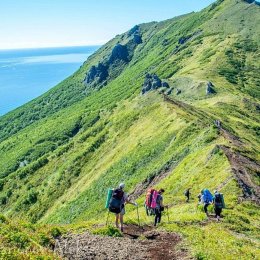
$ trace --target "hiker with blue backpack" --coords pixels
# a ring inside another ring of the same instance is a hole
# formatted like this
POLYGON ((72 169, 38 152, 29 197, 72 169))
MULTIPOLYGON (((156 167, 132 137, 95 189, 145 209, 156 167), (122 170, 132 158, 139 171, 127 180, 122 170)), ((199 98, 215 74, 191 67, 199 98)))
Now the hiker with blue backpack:
POLYGON ((213 203, 213 196, 208 189, 203 189, 201 192, 201 199, 200 197, 201 202, 204 206, 203 207, 205 214, 206 212, 207 217, 209 217, 208 210, 209 209, 207 209, 209 205, 213 203))
POLYGON ((117 228, 119 228, 119 220, 120 222, 120 229, 122 233, 123 231, 123 217, 125 213, 125 204, 131 204, 135 206, 137 206, 137 204, 136 202, 132 202, 128 199, 128 195, 124 192, 125 184, 123 183, 121 183, 118 188, 113 190, 109 190, 108 197, 108 201, 109 199, 108 205, 109 211, 116 214, 116 218, 115 223, 117 228))

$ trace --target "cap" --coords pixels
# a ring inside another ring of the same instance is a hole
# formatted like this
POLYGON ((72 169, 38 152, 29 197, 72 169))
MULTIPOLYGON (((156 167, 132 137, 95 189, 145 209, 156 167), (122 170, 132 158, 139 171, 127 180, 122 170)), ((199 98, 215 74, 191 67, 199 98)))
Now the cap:
POLYGON ((123 189, 125 186, 125 184, 124 183, 120 183, 119 186, 119 188, 123 189))

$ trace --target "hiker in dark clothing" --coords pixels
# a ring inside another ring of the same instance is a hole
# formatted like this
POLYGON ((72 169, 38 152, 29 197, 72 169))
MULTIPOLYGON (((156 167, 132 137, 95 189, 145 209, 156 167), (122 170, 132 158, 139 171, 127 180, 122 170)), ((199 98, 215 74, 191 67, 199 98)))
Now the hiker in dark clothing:
POLYGON ((203 208, 205 213, 206 213, 207 217, 209 217, 208 210, 209 209, 207 209, 210 204, 211 203, 204 203, 204 204, 203 208))
POLYGON ((217 221, 220 221, 220 217, 222 210, 225 206, 223 194, 221 194, 216 190, 215 192, 214 190, 214 195, 213 200, 214 206, 215 216, 217 219, 217 221))
POLYGON ((202 203, 201 202, 201 199, 202 195, 200 192, 197 197, 198 199, 198 204, 202 203))
POLYGON ((189 202, 190 196, 190 192, 191 188, 189 188, 185 191, 184 195, 187 197, 186 202, 189 202))
POLYGON ((120 192, 122 206, 120 207, 122 208, 120 213, 116 213, 116 219, 115 223, 117 228, 119 228, 119 219, 120 221, 120 229, 123 233, 123 217, 125 213, 125 204, 129 203, 135 206, 137 206, 137 203, 135 202, 130 202, 128 196, 124 191, 125 184, 123 183, 122 182, 119 186, 119 188, 114 191, 118 191, 119 194, 120 192))
POLYGON ((155 226, 159 223, 161 222, 161 218, 162 212, 166 206, 164 206, 163 202, 163 198, 162 194, 163 194, 165 190, 164 189, 160 189, 158 192, 158 195, 156 201, 155 215, 155 219, 154 226, 155 226))

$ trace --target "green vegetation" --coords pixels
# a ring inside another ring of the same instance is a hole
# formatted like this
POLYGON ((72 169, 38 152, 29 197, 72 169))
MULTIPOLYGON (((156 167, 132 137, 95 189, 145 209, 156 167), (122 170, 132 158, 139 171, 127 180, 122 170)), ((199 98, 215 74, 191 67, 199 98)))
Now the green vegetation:
POLYGON ((93 232, 93 234, 97 235, 101 235, 115 237, 122 237, 122 233, 116 228, 112 226, 107 226, 109 227, 96 228, 93 232))
POLYGON ((60 235, 62 231, 59 227, 49 226, 43 226, 33 225, 27 222, 20 221, 18 222, 12 221, 8 219, 1 215, 0 218, 0 258, 3 259, 59 259, 59 257, 55 255, 51 249, 55 247, 55 238, 60 235))
MULTIPOLYGON (((192 255, 197 259, 245 259, 259 259, 259 207, 249 198, 240 200, 244 193, 234 177, 233 167, 221 145, 227 147, 233 154, 237 153, 252 162, 260 161, 259 120, 259 69, 260 65, 259 12, 259 6, 249 5, 243 1, 226 0, 217 2, 197 13, 192 13, 158 23, 143 24, 122 35, 117 36, 91 56, 76 73, 40 97, 0 118, 0 211, 9 219, 26 219, 18 224, 0 216, 0 256, 9 259, 41 256, 56 257, 47 248, 53 246, 53 239, 64 232, 52 224, 71 224, 70 228, 76 232, 87 229, 96 234, 115 236, 121 236, 113 227, 103 228, 106 212, 104 206, 107 189, 113 187, 123 180, 129 193, 140 183, 147 182, 156 176, 163 176, 155 186, 166 188, 165 200, 170 206, 170 223, 164 223, 160 228, 181 233, 192 255), (118 43, 128 45, 129 59, 120 69, 114 62, 108 80, 99 85, 84 84, 84 80, 91 66, 108 59, 114 47, 118 43), (219 188, 224 193, 228 209, 224 210, 224 220, 220 223, 208 222, 203 212, 197 206, 196 195, 205 187, 213 190, 219 188), (172 102, 164 100, 158 91, 149 91, 144 95, 140 95, 146 73, 155 73, 173 89, 170 95, 172 102), (192 200, 190 204, 184 203, 183 192, 188 187, 192 187, 192 200), (131 31, 137 30, 143 42, 133 46, 131 31), (206 88, 209 81, 214 85, 215 94, 206 94, 206 88), (220 120, 224 129, 219 129, 213 124, 216 119, 220 120)), ((260 183, 258 170, 251 167, 248 171, 248 177, 256 186, 260 183)), ((136 222, 136 212, 133 206, 127 206, 126 222, 136 222)), ((140 208, 141 223, 150 223, 150 220, 140 208)), ((142 205, 144 194, 136 200, 142 205)))

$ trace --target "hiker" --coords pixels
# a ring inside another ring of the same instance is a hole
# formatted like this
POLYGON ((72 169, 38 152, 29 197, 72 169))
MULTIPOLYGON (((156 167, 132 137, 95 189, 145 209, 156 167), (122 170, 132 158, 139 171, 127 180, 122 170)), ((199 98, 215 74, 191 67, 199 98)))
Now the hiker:
POLYGON ((191 188, 188 188, 184 193, 185 196, 187 197, 186 202, 189 202, 190 196, 190 192, 191 188))
POLYGON ((121 183, 117 189, 113 190, 113 191, 109 206, 109 211, 110 211, 116 214, 116 219, 115 223, 117 228, 119 228, 119 219, 120 221, 120 229, 123 233, 123 217, 125 213, 125 204, 129 203, 135 206, 137 206, 137 203, 135 202, 130 202, 128 198, 128 196, 124 191, 125 184, 123 183, 121 183))
POLYGON ((163 198, 162 194, 166 191, 164 189, 160 189, 158 192, 158 194, 156 200, 155 216, 155 220, 154 225, 155 226, 162 221, 161 220, 162 210, 163 212, 165 207, 167 208, 168 206, 164 206, 163 202, 163 198))
POLYGON ((216 189, 214 192, 214 194, 213 201, 215 213, 215 217, 217 218, 217 221, 220 221, 220 216, 223 208, 225 208, 225 206, 223 194, 219 193, 216 189))
POLYGON ((217 128, 221 128, 221 121, 219 120, 215 120, 214 123, 217 128))
POLYGON ((201 204, 201 200, 202 194, 200 192, 197 197, 198 199, 198 204, 201 204))
POLYGON ((203 207, 204 209, 205 214, 206 212, 207 217, 209 217, 208 210, 209 209, 207 209, 209 205, 213 203, 213 197, 209 190, 207 189, 203 189, 201 192, 201 203, 205 206, 203 207))

